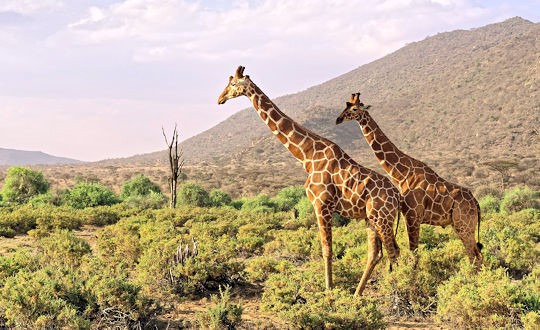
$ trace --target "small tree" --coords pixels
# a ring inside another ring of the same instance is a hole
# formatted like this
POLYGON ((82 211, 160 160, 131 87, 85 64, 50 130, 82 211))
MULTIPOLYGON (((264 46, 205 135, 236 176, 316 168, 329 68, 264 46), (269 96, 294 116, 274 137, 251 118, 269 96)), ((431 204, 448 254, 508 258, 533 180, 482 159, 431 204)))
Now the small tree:
POLYGON ((79 183, 72 189, 66 192, 64 198, 64 202, 68 205, 74 208, 79 209, 104 205, 112 205, 118 202, 118 198, 110 188, 97 183, 79 183))
POLYGON ((282 189, 278 193, 273 199, 273 200, 276 205, 276 209, 279 211, 289 211, 293 209, 298 203, 302 198, 306 197, 306 193, 303 186, 290 186, 282 189))
POLYGON ((230 195, 223 191, 219 190, 215 189, 217 190, 212 190, 209 195, 211 206, 215 206, 217 207, 230 205, 232 201, 232 199, 230 195))
POLYGON ((211 205, 210 197, 207 191, 201 186, 194 183, 185 183, 180 187, 179 194, 179 200, 181 204, 185 205, 203 207, 211 205))
POLYGON ((49 190, 50 184, 45 178, 42 172, 26 167, 10 167, 7 172, 4 184, 2 190, 3 199, 8 202, 21 203, 26 203, 31 197, 45 193, 49 190))
POLYGON ((498 172, 501 176, 501 182, 502 190, 505 191, 508 185, 510 177, 510 170, 516 167, 518 164, 517 162, 509 160, 495 160, 493 161, 484 162, 483 165, 487 166, 491 169, 498 172))
POLYGON ((153 192, 156 193, 161 193, 160 189, 158 185, 150 180, 146 175, 140 174, 132 179, 125 182, 122 187, 121 194, 121 198, 123 199, 134 196, 144 196, 148 195, 153 192))
POLYGON ((168 155, 170 167, 171 174, 168 180, 170 191, 171 197, 170 204, 170 208, 175 208, 177 203, 177 194, 178 180, 182 171, 182 168, 184 164, 183 151, 178 149, 178 136, 177 125, 175 125, 172 136, 171 142, 169 143, 163 127, 162 128, 164 138, 166 143, 168 147, 168 155))

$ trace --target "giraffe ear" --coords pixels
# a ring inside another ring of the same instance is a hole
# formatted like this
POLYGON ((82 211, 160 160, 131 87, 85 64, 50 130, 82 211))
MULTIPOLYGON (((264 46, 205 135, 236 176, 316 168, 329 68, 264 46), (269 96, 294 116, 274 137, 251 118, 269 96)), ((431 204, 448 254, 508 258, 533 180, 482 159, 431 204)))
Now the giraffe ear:
POLYGON ((349 102, 346 102, 346 106, 349 107, 351 107, 353 104, 349 102))
POLYGON ((363 109, 367 110, 371 108, 371 105, 368 105, 363 109))

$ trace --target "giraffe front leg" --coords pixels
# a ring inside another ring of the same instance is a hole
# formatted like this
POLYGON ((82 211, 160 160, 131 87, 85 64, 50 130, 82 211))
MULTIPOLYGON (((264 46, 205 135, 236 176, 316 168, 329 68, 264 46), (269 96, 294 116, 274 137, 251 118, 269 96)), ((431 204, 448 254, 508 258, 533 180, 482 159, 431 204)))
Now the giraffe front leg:
POLYGON ((382 246, 381 241, 376 232, 373 228, 367 227, 366 229, 367 233, 368 247, 368 258, 366 266, 363 274, 354 294, 354 296, 360 296, 363 292, 370 277, 376 265, 382 258, 382 246))
POLYGON ((324 261, 325 269, 325 281, 326 289, 331 290, 333 286, 332 273, 332 259, 333 255, 332 250, 332 231, 331 227, 332 221, 332 213, 327 210, 323 208, 319 208, 315 207, 316 213, 319 229, 322 248, 322 252, 324 261))
POLYGON ((415 251, 417 250, 419 244, 420 226, 421 220, 415 215, 408 214, 404 217, 406 217, 406 222, 407 230, 409 241, 409 246, 410 250, 414 252, 415 251))

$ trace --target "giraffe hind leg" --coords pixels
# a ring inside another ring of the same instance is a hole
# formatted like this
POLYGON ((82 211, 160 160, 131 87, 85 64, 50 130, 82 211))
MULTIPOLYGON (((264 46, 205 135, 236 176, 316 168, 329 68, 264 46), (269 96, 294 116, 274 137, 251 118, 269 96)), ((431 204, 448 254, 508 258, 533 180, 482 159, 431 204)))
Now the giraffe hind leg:
POLYGON ((367 233, 368 245, 368 258, 366 266, 363 274, 354 294, 354 296, 360 296, 363 292, 370 277, 376 265, 382 258, 382 243, 375 230, 370 227, 366 228, 367 233))
POLYGON ((468 257, 470 262, 474 265, 477 271, 480 270, 481 266, 483 262, 483 256, 477 243, 474 236, 474 231, 461 229, 462 228, 455 228, 456 232, 458 236, 461 240, 464 245, 468 257))

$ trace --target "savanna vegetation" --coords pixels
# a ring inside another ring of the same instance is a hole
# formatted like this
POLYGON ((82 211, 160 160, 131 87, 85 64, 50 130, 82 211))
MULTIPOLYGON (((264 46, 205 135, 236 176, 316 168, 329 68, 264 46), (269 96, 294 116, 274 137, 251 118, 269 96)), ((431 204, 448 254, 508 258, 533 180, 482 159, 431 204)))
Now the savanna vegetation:
POLYGON ((476 274, 469 264, 462 245, 451 228, 422 226, 420 249, 414 254, 409 251, 404 224, 399 228, 398 241, 402 251, 398 266, 390 273, 386 258, 378 265, 363 298, 352 298, 367 259, 367 248, 364 222, 334 217, 334 290, 325 293, 320 241, 313 211, 301 186, 286 187, 273 196, 263 195, 235 198, 220 190, 207 190, 193 181, 179 185, 177 209, 167 209, 167 200, 154 182, 144 175, 127 178, 119 194, 99 182, 83 180, 64 190, 50 191, 47 181, 39 171, 26 168, 13 168, 8 171, 1 191, 0 228, 0 327, 34 329, 165 328, 169 327, 225 329, 244 328, 377 329, 405 321, 424 321, 429 325, 463 329, 514 328, 536 329, 540 327, 540 212, 538 192, 525 187, 516 187, 503 192, 489 188, 477 189, 482 210, 481 237, 485 262, 483 269, 476 274))

